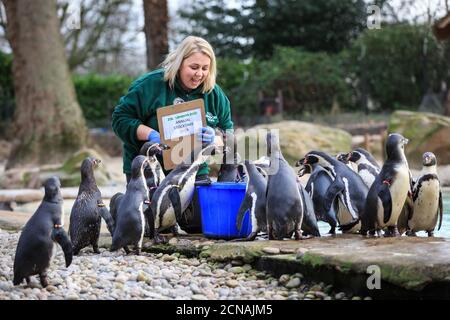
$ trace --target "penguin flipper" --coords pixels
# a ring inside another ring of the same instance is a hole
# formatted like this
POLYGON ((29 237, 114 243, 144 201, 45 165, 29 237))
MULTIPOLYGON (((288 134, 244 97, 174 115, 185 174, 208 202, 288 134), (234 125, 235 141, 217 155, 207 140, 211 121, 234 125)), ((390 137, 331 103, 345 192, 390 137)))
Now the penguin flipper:
POLYGON ((440 189, 439 191, 439 202, 438 206, 439 216, 439 221, 438 230, 440 230, 442 224, 443 216, 443 202, 442 193, 440 189))
POLYGON ((110 214, 112 218, 114 221, 117 220, 117 211, 120 204, 123 196, 125 195, 119 191, 118 193, 114 194, 112 198, 110 200, 110 214))
POLYGON ((173 206, 176 219, 177 222, 182 220, 182 213, 180 196, 178 187, 174 187, 169 191, 168 196, 173 206))
POLYGON ((149 229, 149 237, 152 238, 154 237, 155 227, 154 222, 154 218, 151 206, 148 206, 144 212, 144 216, 147 220, 148 225, 149 229))
POLYGON ((59 228, 53 228, 52 235, 52 240, 58 243, 61 247, 64 253, 66 265, 66 267, 69 267, 72 261, 73 254, 73 250, 71 241, 69 239, 67 234, 63 228, 61 227, 57 227, 59 228))
POLYGON ((325 195, 324 200, 323 207, 326 213, 330 210, 336 196, 345 189, 345 186, 341 179, 337 179, 333 181, 333 182, 328 188, 325 195))
POLYGON ((238 231, 240 231, 242 227, 242 223, 246 213, 250 208, 251 210, 252 203, 252 199, 250 195, 246 194, 239 208, 236 221, 236 227, 238 231))
POLYGON ((383 183, 379 189, 378 193, 378 197, 381 201, 383 205, 384 215, 383 214, 383 218, 384 224, 388 222, 390 218, 392 210, 392 200, 389 185, 383 183))
POLYGON ((114 231, 115 227, 115 223, 108 209, 104 206, 100 207, 99 206, 99 211, 100 215, 104 220, 107 226, 108 231, 110 232, 111 236, 113 236, 114 231))

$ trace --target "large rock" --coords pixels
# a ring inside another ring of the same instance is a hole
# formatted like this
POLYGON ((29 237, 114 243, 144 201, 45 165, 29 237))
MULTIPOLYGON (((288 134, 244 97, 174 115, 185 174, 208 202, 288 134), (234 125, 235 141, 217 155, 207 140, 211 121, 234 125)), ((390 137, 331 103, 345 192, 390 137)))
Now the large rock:
POLYGON ((18 188, 40 188, 45 180, 52 176, 57 176, 60 178, 62 187, 78 187, 81 181, 80 167, 83 160, 89 156, 102 160, 103 165, 101 164, 94 172, 96 181, 99 186, 107 184, 111 177, 105 168, 104 161, 102 157, 94 149, 85 149, 76 153, 71 157, 62 165, 52 165, 33 168, 19 169, 12 169, 4 172, 4 174, 0 180, 0 186, 5 189, 18 188))
MULTIPOLYGON (((351 135, 343 130, 299 121, 282 121, 282 122, 260 125, 251 128, 245 131, 245 135, 251 137, 254 142, 258 134, 258 129, 278 129, 280 134, 280 143, 283 154, 287 161, 292 165, 299 159, 303 157, 306 153, 312 150, 320 150, 332 154, 336 154, 340 152, 347 152, 351 150, 351 135)), ((262 143, 265 149, 265 133, 260 131, 259 138, 260 144, 259 149, 262 143)), ((238 138, 238 143, 241 144, 245 136, 237 134, 238 138)), ((255 146, 250 146, 250 149, 255 150, 255 146)))
POLYGON ((391 115, 388 128, 389 133, 396 132, 401 134, 410 140, 405 149, 406 156, 411 167, 420 169, 422 161, 422 154, 428 151, 433 152, 436 156, 438 161, 438 165, 450 164, 450 117, 429 113, 405 111, 397 111, 391 115))

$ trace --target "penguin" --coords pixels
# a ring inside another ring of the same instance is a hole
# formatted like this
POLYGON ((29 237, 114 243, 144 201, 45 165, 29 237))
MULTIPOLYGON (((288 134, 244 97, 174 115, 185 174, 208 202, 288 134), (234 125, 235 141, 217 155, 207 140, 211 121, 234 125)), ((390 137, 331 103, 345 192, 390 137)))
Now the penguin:
POLYGON ((145 180, 144 171, 149 164, 149 160, 144 155, 137 155, 132 162, 132 168, 131 178, 128 184, 124 195, 116 194, 111 200, 112 206, 110 209, 114 212, 115 220, 115 227, 112 239, 111 252, 123 248, 128 255, 130 252, 128 245, 134 245, 135 254, 139 255, 141 250, 145 229, 146 218, 151 226, 152 217, 145 216, 146 208, 149 203, 149 191, 145 180))
POLYGON ((440 182, 437 175, 436 167, 437 163, 435 155, 431 152, 425 152, 423 155, 423 167, 421 173, 414 186, 413 191, 413 209, 408 219, 408 230, 407 235, 411 236, 415 236, 417 231, 426 231, 429 237, 432 237, 439 217, 438 231, 441 228, 443 216, 443 205, 442 194, 440 186, 440 182))
POLYGON ((108 230, 112 237, 114 229, 114 222, 109 211, 103 202, 100 190, 98 189, 94 175, 94 169, 97 168, 101 160, 90 157, 83 160, 81 167, 81 181, 77 197, 72 208, 70 218, 69 233, 73 248, 73 254, 78 255, 79 251, 88 245, 92 245, 94 253, 100 253, 98 247, 98 242, 100 234, 101 222, 102 216, 106 223, 108 230))
POLYGON ((305 207, 304 212, 304 217, 302 223, 301 229, 303 230, 303 235, 308 236, 320 237, 321 236, 319 228, 317 224, 317 219, 315 213, 314 206, 312 200, 310 196, 300 182, 298 182, 298 187, 305 207))
POLYGON ((409 141, 398 133, 393 133, 388 136, 386 144, 386 150, 387 158, 380 172, 376 178, 368 192, 365 207, 364 215, 361 216, 361 228, 360 233, 365 236, 368 232, 372 235, 381 229, 386 228, 385 236, 399 236, 397 225, 400 214, 407 198, 410 187, 410 173, 407 161, 404 152, 404 147, 409 141))
POLYGON ((340 229, 344 232, 357 232, 359 229, 359 216, 364 213, 365 200, 367 195, 368 189, 359 175, 343 163, 327 154, 320 151, 311 151, 305 155, 304 164, 312 164, 317 163, 323 167, 330 175, 330 177, 334 179, 332 183, 328 188, 322 205, 325 212, 328 212, 333 204, 337 196, 342 205, 339 205, 338 219, 340 223, 340 229), (347 218, 348 213, 349 217, 347 218))
POLYGON ((213 144, 205 145, 195 150, 180 164, 168 174, 161 184, 156 190, 151 200, 151 203, 148 209, 148 215, 152 217, 153 225, 150 225, 151 233, 154 239, 154 243, 163 243, 167 240, 158 233, 169 228, 175 235, 186 234, 179 226, 178 221, 182 220, 182 214, 187 208, 193 199, 195 187, 195 178, 201 164, 208 160, 214 154, 219 151, 217 145, 213 144))
POLYGON ((246 240, 250 241, 254 240, 260 231, 266 231, 267 224, 266 207, 266 196, 267 180, 257 169, 255 165, 248 160, 244 160, 243 168, 247 177, 246 192, 243 200, 239 208, 237 217, 236 226, 239 231, 241 230, 242 222, 247 211, 249 212, 252 226, 252 232, 247 236, 246 240))
POLYGON ((333 201, 329 211, 325 211, 323 204, 325 198, 326 192, 333 181, 330 173, 317 163, 304 165, 303 163, 304 159, 300 159, 296 164, 297 167, 301 167, 298 173, 300 177, 306 174, 310 174, 309 178, 305 187, 306 192, 307 192, 312 200, 314 211, 316 215, 316 218, 329 224, 330 226, 329 234, 335 234, 336 227, 338 223, 337 217, 338 215, 338 200, 333 201))
POLYGON ((170 147, 164 144, 156 143, 149 141, 144 143, 140 150, 139 154, 147 157, 149 161, 149 165, 144 169, 144 174, 149 192, 149 200, 152 196, 157 187, 159 186, 165 177, 164 172, 158 160, 157 159, 156 155, 162 155, 163 150, 169 149, 170 147))
POLYGON ((63 200, 60 190, 60 180, 56 177, 50 177, 44 184, 45 190, 45 194, 43 199, 36 211, 26 224, 21 233, 16 250, 13 269, 14 273, 13 285, 19 285, 25 279, 28 285, 30 284, 30 276, 35 275, 39 275, 41 285, 44 287, 48 286, 47 273, 53 253, 54 245, 56 241, 62 248, 65 258, 66 267, 69 267, 72 261, 72 246, 67 234, 63 228, 64 219, 62 216, 63 212, 62 208, 63 200))
POLYGON ((361 177, 368 188, 370 188, 376 177, 379 173, 381 169, 379 165, 374 158, 369 152, 362 148, 357 148, 346 155, 347 157, 346 161, 357 164, 357 172, 361 177))
POLYGON ((296 240, 303 239, 301 228, 303 220, 305 208, 297 183, 297 178, 292 168, 284 158, 280 149, 278 133, 268 132, 266 137, 267 141, 268 154, 270 159, 270 164, 266 195, 267 232, 270 240, 276 239, 281 240, 286 237, 290 238, 293 232, 296 240))
POLYGON ((237 157, 238 158, 236 141, 235 136, 231 133, 226 133, 222 135, 224 139, 224 143, 228 146, 227 151, 223 153, 223 157, 222 162, 218 175, 217 182, 239 182, 238 163, 237 157))

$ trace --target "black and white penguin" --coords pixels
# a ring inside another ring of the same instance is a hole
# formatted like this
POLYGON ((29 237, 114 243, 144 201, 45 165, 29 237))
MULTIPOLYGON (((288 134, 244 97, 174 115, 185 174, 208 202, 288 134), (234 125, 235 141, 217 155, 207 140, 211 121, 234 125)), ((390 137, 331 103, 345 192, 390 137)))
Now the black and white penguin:
POLYGON ((297 183, 297 178, 293 169, 283 157, 280 147, 278 134, 270 132, 266 136, 267 142, 268 154, 270 158, 270 164, 266 196, 267 231, 270 240, 276 239, 281 240, 286 237, 290 239, 294 232, 295 239, 299 240, 303 238, 301 229, 305 207, 297 183))
POLYGON ((325 212, 329 211, 337 196, 343 208, 339 205, 338 219, 340 223, 340 227, 343 232, 357 232, 359 229, 359 217, 364 212, 365 200, 367 195, 368 189, 360 176, 346 165, 333 157, 321 151, 310 151, 305 157, 304 164, 312 164, 317 163, 330 173, 330 176, 334 179, 332 183, 328 188, 322 205, 325 212), (350 215, 348 220, 347 217, 348 213, 350 215))
POLYGON ((69 233, 73 248, 73 254, 77 255, 81 249, 91 244, 95 253, 100 253, 98 247, 98 240, 100 235, 101 221, 102 216, 107 225, 109 231, 113 236, 114 226, 114 222, 109 211, 103 202, 100 190, 98 189, 94 175, 94 169, 98 167, 100 160, 90 157, 83 160, 81 167, 81 181, 77 197, 72 208, 70 218, 69 233))
POLYGON ((144 169, 144 174, 149 192, 149 198, 151 199, 152 196, 157 187, 159 186, 165 177, 164 172, 157 158, 157 155, 162 155, 163 150, 169 149, 168 145, 147 141, 141 148, 139 154, 147 157, 149 161, 149 165, 144 169))
POLYGON ((239 181, 238 164, 238 159, 236 140, 234 134, 228 132, 221 134, 224 140, 224 144, 227 146, 226 150, 223 154, 222 165, 221 163, 220 169, 218 175, 217 182, 235 182, 239 181))
POLYGON ((247 236, 246 240, 250 241, 255 239, 259 231, 266 231, 267 224, 266 207, 266 198, 267 180, 258 170, 255 165, 248 160, 244 160, 243 168, 247 178, 246 193, 238 211, 236 223, 237 228, 240 232, 242 226, 242 222, 247 211, 249 212, 252 226, 252 232, 247 236))
POLYGON ((408 218, 408 230, 407 235, 414 236, 417 231, 426 231, 429 237, 433 236, 433 233, 439 217, 438 231, 441 228, 443 216, 443 205, 442 194, 436 168, 437 163, 435 155, 431 152, 427 152, 423 154, 423 167, 419 177, 416 182, 413 189, 413 208, 412 213, 408 218))
POLYGON ((347 161, 357 164, 357 172, 361 177, 368 188, 370 188, 376 177, 380 173, 381 169, 379 165, 374 158, 369 152, 362 148, 358 148, 347 154, 347 161))
POLYGON ((56 241, 62 248, 65 256, 66 268, 72 263, 72 246, 67 234, 63 228, 62 205, 63 201, 60 190, 60 180, 56 177, 51 177, 45 183, 45 195, 40 205, 24 227, 20 236, 17 247, 14 262, 14 275, 13 284, 18 285, 25 279, 28 285, 30 282, 30 276, 35 275, 39 275, 41 284, 44 288, 48 285, 47 276, 47 270, 50 264, 53 253, 54 245, 56 241))
POLYGON ((182 234, 187 234, 179 226, 177 221, 181 221, 183 213, 192 201, 195 189, 195 178, 201 164, 208 160, 214 154, 220 150, 214 143, 208 145, 203 145, 201 149, 194 150, 186 159, 168 174, 161 184, 156 190, 151 200, 151 204, 148 209, 149 213, 153 218, 154 224, 152 230, 152 224, 150 227, 155 243, 165 242, 164 237, 160 236, 159 232, 170 228, 175 235, 182 234))
POLYGON ((317 163, 304 165, 303 163, 304 159, 300 159, 296 164, 300 168, 298 173, 300 178, 301 177, 306 174, 310 174, 305 189, 312 200, 314 211, 316 215, 316 218, 329 224, 330 226, 329 234, 336 234, 335 230, 338 223, 337 217, 339 208, 338 199, 335 199, 329 211, 325 211, 323 204, 327 190, 334 180, 330 173, 317 163))
POLYGON ((131 178, 128 184, 124 195, 117 194, 111 199, 112 211, 114 212, 115 226, 114 232, 112 240, 111 250, 114 251, 123 247, 127 254, 130 252, 127 245, 134 245, 135 253, 140 255, 145 229, 146 218, 149 220, 149 225, 153 221, 151 217, 144 217, 144 213, 149 202, 149 195, 144 173, 145 168, 149 165, 148 159, 142 155, 138 155, 133 159, 132 166, 131 178))
POLYGON ((377 231, 386 228, 385 236, 399 236, 397 227, 398 219, 406 201, 410 187, 410 173, 407 161, 404 152, 404 146, 409 142, 401 134, 393 133, 388 136, 386 144, 386 150, 387 158, 379 174, 376 178, 369 190, 366 201, 364 215, 361 216, 361 234, 366 235, 368 231, 372 235, 377 231))

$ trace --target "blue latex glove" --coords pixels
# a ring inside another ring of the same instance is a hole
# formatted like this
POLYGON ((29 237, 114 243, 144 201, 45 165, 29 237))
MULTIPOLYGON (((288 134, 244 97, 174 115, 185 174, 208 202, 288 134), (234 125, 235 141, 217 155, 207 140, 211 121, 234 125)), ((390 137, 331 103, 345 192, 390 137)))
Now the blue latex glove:
POLYGON ((215 133, 214 129, 208 126, 201 128, 201 132, 198 133, 198 139, 204 143, 208 143, 209 144, 214 142, 215 138, 215 133))
POLYGON ((152 130, 148 135, 147 140, 155 143, 159 143, 161 142, 160 133, 158 131, 154 130, 152 130))

